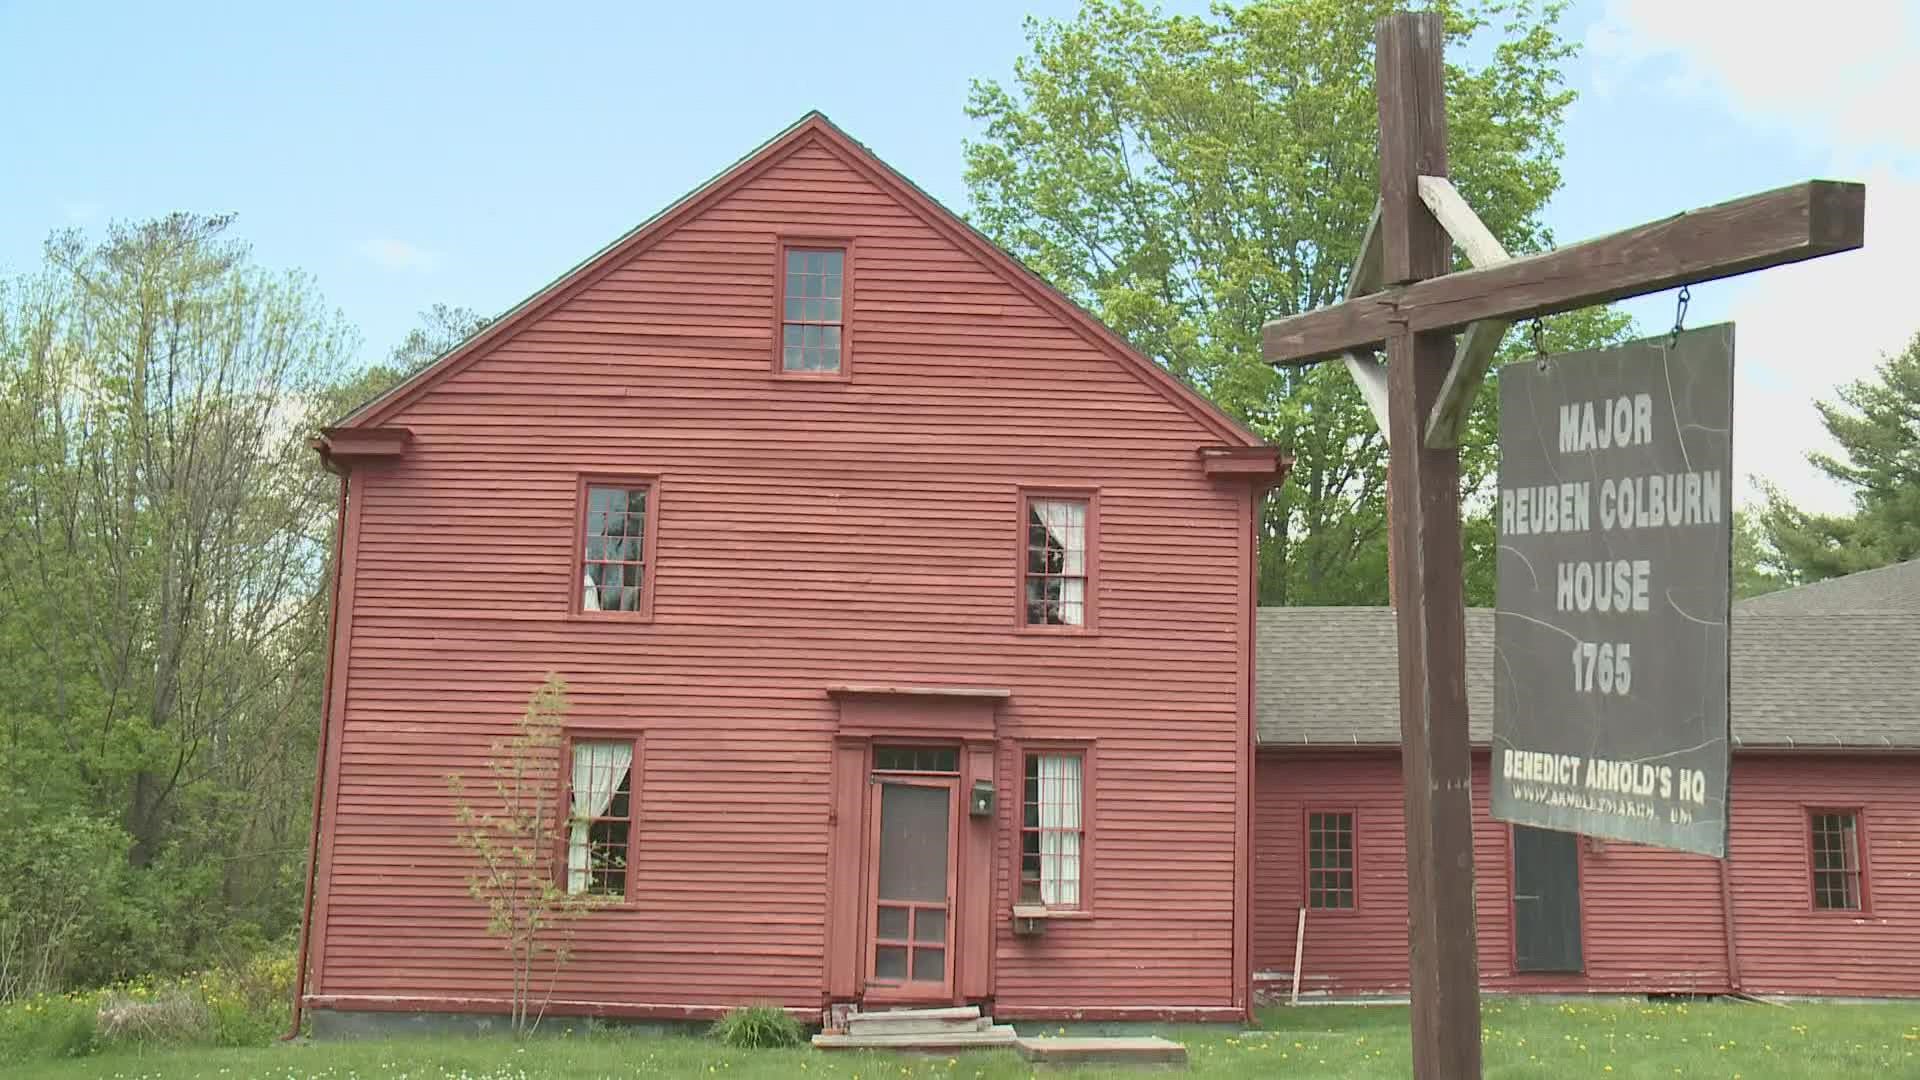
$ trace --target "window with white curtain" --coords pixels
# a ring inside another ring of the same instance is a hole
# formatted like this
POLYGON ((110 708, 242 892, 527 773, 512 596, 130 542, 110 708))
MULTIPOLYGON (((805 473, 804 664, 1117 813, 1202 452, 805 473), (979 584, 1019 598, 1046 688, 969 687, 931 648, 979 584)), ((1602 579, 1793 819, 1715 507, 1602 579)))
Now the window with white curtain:
POLYGON ((624 898, 627 893, 632 842, 634 807, 632 775, 634 744, 631 740, 576 739, 571 742, 567 888, 570 893, 585 893, 624 898))
POLYGON ((1021 841, 1020 902, 1060 909, 1083 908, 1084 826, 1084 754, 1077 752, 1034 752, 1025 754, 1021 841))
POLYGON ((1029 626, 1057 626, 1080 627, 1088 625, 1088 503, 1087 499, 1034 497, 1026 500, 1023 589, 1024 623, 1029 626))

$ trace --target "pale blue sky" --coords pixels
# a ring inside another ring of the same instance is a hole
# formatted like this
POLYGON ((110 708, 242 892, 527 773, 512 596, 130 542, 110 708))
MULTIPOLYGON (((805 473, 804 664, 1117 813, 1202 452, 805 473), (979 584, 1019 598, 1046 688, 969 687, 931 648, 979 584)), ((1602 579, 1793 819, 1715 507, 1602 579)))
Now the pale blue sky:
MULTIPOLYGON (((0 148, 0 269, 28 268, 50 229, 185 210, 232 211, 262 264, 305 268, 363 334, 368 358, 382 356, 433 302, 499 312, 815 107, 948 204, 964 209, 960 144, 975 130, 962 111, 971 77, 1004 76, 1023 47, 1022 17, 1071 14, 1071 0, 982 0, 966 5, 567 4, 421 3, 85 5, 0 2, 0 99, 12 104, 0 148)), ((1548 216, 1561 241, 1840 169, 1920 186, 1913 132, 1842 121, 1891 78, 1859 63, 1814 79, 1818 92, 1781 103, 1761 62, 1805 37, 1792 26, 1728 52, 1722 23, 1704 17, 1673 16, 1654 0, 1581 0, 1565 18, 1567 36, 1594 45, 1569 73, 1582 98, 1568 117, 1566 187, 1548 216)), ((1743 467, 1780 475, 1815 437, 1805 399, 1862 370, 1920 326, 1919 313, 1857 335, 1808 388, 1788 377, 1771 385, 1797 407, 1791 452, 1749 456, 1743 467)), ((1695 289, 1692 324, 1739 315, 1749 287, 1733 284, 1695 289)), ((1883 34, 1852 25, 1869 49, 1912 47, 1913 5, 1897 0, 1883 34)), ((1646 329, 1663 329, 1673 307, 1670 294, 1634 305, 1646 329)), ((1808 288, 1801 324, 1825 318, 1809 294, 1850 290, 1823 276, 1808 288)), ((1766 362, 1751 366, 1742 332, 1743 377, 1767 394, 1766 362)))

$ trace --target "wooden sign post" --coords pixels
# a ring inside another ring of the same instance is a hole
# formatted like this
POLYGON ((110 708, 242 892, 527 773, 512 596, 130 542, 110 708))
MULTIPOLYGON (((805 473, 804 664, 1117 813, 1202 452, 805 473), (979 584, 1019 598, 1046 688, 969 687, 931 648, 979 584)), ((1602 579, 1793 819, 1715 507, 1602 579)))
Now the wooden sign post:
POLYGON ((1481 1075, 1481 1034, 1474 917, 1470 750, 1466 703, 1458 442, 1474 396, 1509 325, 1524 319, 1857 248, 1863 242, 1864 188, 1857 184, 1814 181, 1677 216, 1553 252, 1512 260, 1448 182, 1442 22, 1438 13, 1399 13, 1378 23, 1376 45, 1381 202, 1354 266, 1346 302, 1264 325, 1263 357, 1273 364, 1303 364, 1343 356, 1389 438, 1390 571, 1396 605, 1410 922, 1413 1060, 1415 1077, 1455 1079, 1481 1075), (1450 274, 1454 244, 1464 251, 1475 269, 1450 274), (1375 352, 1385 346, 1385 395, 1375 352))

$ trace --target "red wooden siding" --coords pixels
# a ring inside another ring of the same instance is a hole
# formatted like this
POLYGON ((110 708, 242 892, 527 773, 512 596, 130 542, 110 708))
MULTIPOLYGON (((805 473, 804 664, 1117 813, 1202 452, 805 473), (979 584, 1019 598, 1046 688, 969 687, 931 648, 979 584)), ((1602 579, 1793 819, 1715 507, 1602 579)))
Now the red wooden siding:
POLYGON ((1803 755, 1744 758, 1733 775, 1732 883, 1743 987, 1751 992, 1876 996, 1920 994, 1920 759, 1893 756, 1833 758, 1803 755), (1866 869, 1867 911, 1812 911, 1807 810, 1811 807, 1859 809, 1866 869))
MULTIPOLYGON (((1777 757, 1743 755, 1735 759, 1731 873, 1740 989, 1750 992, 1880 996, 1920 994, 1920 786, 1920 759, 1898 756, 1832 758, 1805 754, 1777 757), (1809 806, 1861 807, 1868 855, 1870 910, 1861 914, 1811 911, 1806 811, 1809 806)), ((1310 752, 1268 749, 1256 762, 1254 965, 1257 970, 1290 972, 1303 885, 1302 816, 1306 807, 1357 807, 1358 909, 1352 912, 1309 911, 1302 989, 1335 993, 1404 992, 1407 984, 1403 814, 1397 751, 1310 752)), ((1583 844, 1580 872, 1585 975, 1515 975, 1512 952, 1508 828, 1488 816, 1486 757, 1478 754, 1474 774, 1476 897, 1481 978, 1488 989, 1533 992, 1725 991, 1731 988, 1719 864, 1712 859, 1626 843, 1583 844)))
MULTIPOLYGON (((865 796, 833 800, 839 710, 831 684, 1004 687, 991 754, 968 768, 998 767, 990 941, 961 946, 962 984, 971 995, 988 985, 1000 1015, 1244 1008, 1248 960, 1241 944, 1249 772, 1246 486, 1208 480, 1198 450, 1222 436, 1082 327, 967 248, 953 225, 908 204, 886 178, 828 137, 801 136, 789 153, 424 391, 366 415, 413 434, 396 464, 355 469, 334 754, 315 917, 313 1003, 346 1006, 492 1007, 508 993, 506 958, 464 888, 444 773, 481 774, 489 740, 506 734, 549 668, 569 680, 575 724, 645 734, 631 903, 584 918, 555 995, 565 1009, 703 1013, 752 999, 816 1008, 828 993, 829 957, 855 917, 829 903, 833 824, 865 796), (1056 922, 1041 939, 1013 938, 1009 917, 1019 739, 1094 741, 1092 917, 1056 922), (1098 633, 1022 635, 1010 623, 1022 485, 1099 492, 1098 633), (774 255, 781 233, 856 237, 850 380, 792 379, 768 372, 774 255), (580 473, 655 476, 650 624, 569 614, 581 575, 575 521, 580 473)), ((842 754, 839 781, 865 781, 842 754)))

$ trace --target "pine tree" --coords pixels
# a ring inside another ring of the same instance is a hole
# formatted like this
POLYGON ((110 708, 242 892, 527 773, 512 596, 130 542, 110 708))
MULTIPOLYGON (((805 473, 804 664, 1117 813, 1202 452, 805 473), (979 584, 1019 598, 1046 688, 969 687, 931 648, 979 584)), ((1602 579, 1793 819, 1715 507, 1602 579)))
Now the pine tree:
POLYGON ((1841 458, 1822 453, 1809 454, 1811 464, 1851 491, 1855 511, 1850 515, 1828 515, 1801 510, 1772 488, 1760 522, 1773 551, 1774 571, 1792 583, 1804 583, 1861 571, 1920 557, 1920 334, 1915 335, 1903 352, 1881 362, 1873 378, 1856 381, 1839 391, 1839 402, 1817 403, 1825 427, 1841 449, 1841 458))

